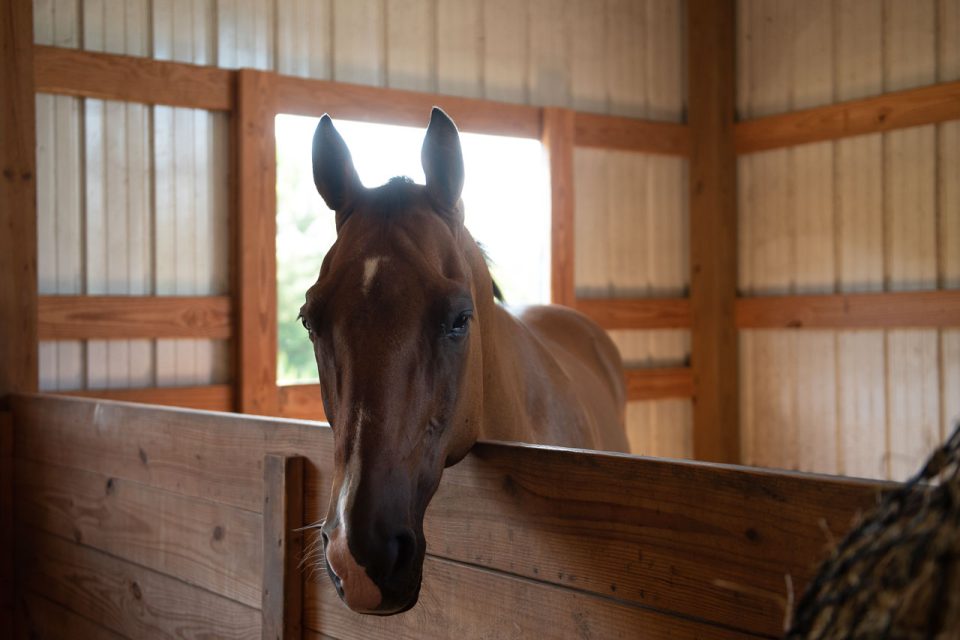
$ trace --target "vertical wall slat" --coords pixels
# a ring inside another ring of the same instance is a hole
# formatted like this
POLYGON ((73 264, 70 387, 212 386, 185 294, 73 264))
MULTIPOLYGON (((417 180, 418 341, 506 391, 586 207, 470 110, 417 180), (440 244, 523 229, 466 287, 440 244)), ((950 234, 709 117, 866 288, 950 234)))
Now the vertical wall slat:
MULTIPOLYGON (((487 0, 483 5, 483 96, 488 99, 520 103, 528 103, 528 58, 532 50, 527 37, 528 29, 528 2, 513 0, 487 0)), ((595 11, 594 14, 602 16, 602 12, 595 11)))
POLYGON ((395 88, 429 92, 435 89, 434 65, 435 19, 433 2, 426 0, 393 0, 386 3, 386 56, 386 85, 395 88))
POLYGON ((436 0, 437 13, 436 20, 436 59, 437 89, 438 93, 470 97, 483 97, 482 17, 479 3, 466 3, 455 0, 436 0))
POLYGON ((382 0, 334 0, 333 16, 334 26, 334 79, 338 81, 379 86, 383 86, 385 77, 383 36, 384 30, 384 9, 382 0))

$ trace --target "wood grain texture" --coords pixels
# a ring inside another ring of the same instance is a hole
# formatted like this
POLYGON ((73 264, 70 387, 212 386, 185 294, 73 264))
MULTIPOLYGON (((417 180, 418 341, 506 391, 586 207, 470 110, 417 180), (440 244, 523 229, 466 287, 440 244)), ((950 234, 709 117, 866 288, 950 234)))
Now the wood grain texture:
POLYGON ((82 638, 86 640, 124 640, 123 636, 93 622, 64 606, 35 593, 27 592, 21 596, 21 627, 15 637, 19 640, 60 640, 64 638, 82 638))
POLYGON ((63 95, 222 111, 229 111, 233 108, 234 84, 234 73, 227 69, 136 57, 37 45, 34 49, 33 74, 35 91, 63 95))
POLYGON ((299 384, 297 385, 282 385, 278 387, 279 398, 278 402, 279 406, 278 415, 282 417, 320 421, 327 421, 321 397, 319 384, 299 384))
POLYGON ((960 119, 960 82, 946 82, 923 87, 887 93, 877 96, 738 122, 733 130, 736 153, 742 154, 827 140, 832 140, 960 119))
POLYGON ((8 393, 36 391, 38 382, 37 295, 37 263, 36 122, 33 74, 33 31, 32 2, 28 0, 13 0, 0 6, 0 360, 5 364, 0 369, 0 398, 8 393))
POLYGON ((641 369, 627 369, 625 373, 628 401, 655 400, 673 398, 688 398, 694 395, 693 375, 691 369, 687 367, 677 367, 673 368, 641 369))
POLYGON ((578 112, 575 117, 575 145, 583 147, 594 147, 646 153, 685 156, 690 154, 690 131, 687 125, 669 122, 662 122, 633 118, 578 112))
POLYGON ((303 556, 304 498, 304 457, 269 454, 265 456, 263 472, 264 492, 263 518, 262 633, 262 640, 297 640, 302 637, 303 580, 300 571, 300 563, 303 556))
POLYGON ((574 271, 575 267, 574 210, 574 192, 573 157, 575 114, 572 110, 557 108, 544 108, 543 113, 543 125, 541 140, 548 155, 550 172, 551 218, 551 303, 573 306, 575 298, 574 271))
MULTIPOLYGON (((25 589, 80 614, 92 623, 129 638, 202 638, 212 636, 239 639, 260 638, 260 611, 184 583, 180 580, 116 558, 85 545, 26 527, 18 529, 18 547, 22 552, 21 558, 25 589)), ((83 637, 73 632, 65 637, 83 637)))
POLYGON ((577 297, 574 302, 573 307, 593 320, 602 327, 609 330, 631 329, 689 328, 692 323, 690 301, 684 298, 587 298, 577 297))
POLYGON ((276 163, 274 120, 277 109, 275 90, 271 74, 245 69, 237 73, 236 152, 237 262, 235 271, 238 313, 236 376, 238 409, 242 412, 275 415, 277 410, 276 380, 277 376, 276 259, 276 163))
POLYGON ((168 406, 214 411, 228 412, 233 410, 234 402, 234 390, 231 385, 222 384, 190 387, 152 387, 128 389, 109 389, 78 391, 64 391, 59 393, 69 396, 168 406))
POLYGON ((690 200, 690 296, 693 320, 691 345, 695 395, 693 421, 694 456, 701 460, 736 462, 740 459, 739 426, 738 356, 734 310, 737 282, 737 179, 733 143, 735 22, 733 1, 692 0, 687 7, 689 120, 692 143, 689 178, 690 200))
MULTIPOLYGON (((262 564, 261 550, 262 518, 256 513, 147 486, 110 475, 18 460, 15 465, 18 523, 92 547, 118 558, 153 570, 255 608, 260 608, 262 564)), ((200 465, 205 454, 197 451, 200 465)), ((149 459, 142 465, 149 468, 149 459)))
POLYGON ((838 328, 861 329, 923 327, 960 327, 960 291, 954 290, 824 295, 743 297, 736 300, 736 324, 738 328, 838 328))
POLYGON ((214 339, 229 339, 232 335, 232 299, 226 296, 40 296, 38 303, 38 332, 43 340, 149 338, 204 337, 214 339))
POLYGON ((13 443, 13 424, 11 412, 0 410, 0 611, 5 612, 1 615, 12 616, 15 599, 14 594, 14 536, 14 506, 13 443))

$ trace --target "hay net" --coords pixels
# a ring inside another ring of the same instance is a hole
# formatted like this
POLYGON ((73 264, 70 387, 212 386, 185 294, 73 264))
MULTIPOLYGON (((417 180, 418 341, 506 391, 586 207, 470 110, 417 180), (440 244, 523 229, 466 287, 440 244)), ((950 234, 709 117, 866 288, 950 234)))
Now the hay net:
POLYGON ((841 543, 821 568, 799 603, 787 638, 833 639, 840 638, 960 638, 960 428, 959 424, 946 443, 936 450, 919 473, 883 499, 841 543))

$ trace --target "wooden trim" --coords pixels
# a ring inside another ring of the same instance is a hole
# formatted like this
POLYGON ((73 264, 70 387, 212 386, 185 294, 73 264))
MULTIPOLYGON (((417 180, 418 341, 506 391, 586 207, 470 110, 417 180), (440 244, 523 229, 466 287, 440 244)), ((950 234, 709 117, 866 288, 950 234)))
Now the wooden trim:
POLYGON ((786 296, 756 296, 739 298, 736 302, 736 326, 741 329, 780 328, 834 328, 838 329, 875 328, 933 328, 960 327, 960 290, 942 290, 936 291, 786 296))
POLYGON ((684 298, 576 298, 574 308, 588 316, 605 329, 644 329, 689 328, 691 324, 690 300, 684 298))
POLYGON ((734 131, 736 153, 742 154, 827 140, 836 139, 960 119, 960 82, 947 82, 919 88, 888 93, 874 97, 840 103, 788 113, 744 121, 737 124, 734 131))
POLYGON ((262 624, 262 640, 300 640, 302 631, 303 591, 299 564, 303 554, 304 500, 304 457, 268 453, 264 459, 263 551, 262 624))
POLYGON ((689 120, 691 131, 691 153, 689 177, 691 308, 692 315, 691 358, 695 398, 693 416, 694 457, 700 461, 739 462, 739 427, 738 346, 734 315, 737 273, 737 184, 733 134, 735 82, 735 4, 733 0, 691 0, 687 11, 689 120))
POLYGON ((536 139, 540 136, 540 108, 523 105, 387 88, 369 86, 272 74, 276 112, 318 117, 328 112, 334 118, 419 127, 426 127, 432 107, 439 106, 454 120, 461 131, 503 135, 536 139))
POLYGON ((8 393, 36 391, 38 382, 37 289, 36 130, 35 102, 32 69, 33 63, 33 31, 32 2, 28 0, 9 0, 0 4, 0 363, 0 399, 8 393))
POLYGON ((549 158, 551 201, 551 300, 554 304, 573 305, 575 300, 574 263, 575 248, 573 151, 574 145, 575 113, 568 109, 548 107, 543 109, 543 125, 541 140, 549 158))
POLYGON ((186 387, 158 387, 123 389, 62 391, 56 393, 60 395, 157 405, 163 405, 203 410, 228 412, 233 410, 233 388, 226 384, 186 387))
POLYGON ((326 421, 325 412, 321 398, 320 387, 318 383, 309 383, 305 384, 281 385, 277 387, 279 408, 278 415, 283 417, 319 421, 326 421))
POLYGON ((689 126, 678 123, 650 121, 632 118, 577 112, 575 116, 575 145, 583 147, 595 147, 647 153, 685 156, 689 155, 690 143, 689 126))
POLYGON ((233 107, 234 71, 212 67, 122 55, 107 54, 56 47, 34 46, 34 68, 35 91, 45 93, 222 111, 230 111, 233 107))
POLYGON ((236 127, 236 202, 237 208, 236 283, 238 318, 238 356, 236 361, 238 407, 241 412, 277 415, 276 375, 277 371, 276 224, 276 160, 274 122, 276 111, 273 82, 274 74, 242 68, 238 73, 236 127))
POLYGON ((693 377, 690 367, 676 367, 674 368, 632 369, 625 370, 628 401, 638 401, 677 398, 693 398, 693 377))
POLYGON ((166 296, 39 296, 38 329, 40 340, 171 338, 199 338, 226 339, 232 336, 232 300, 226 296, 190 297, 166 296))

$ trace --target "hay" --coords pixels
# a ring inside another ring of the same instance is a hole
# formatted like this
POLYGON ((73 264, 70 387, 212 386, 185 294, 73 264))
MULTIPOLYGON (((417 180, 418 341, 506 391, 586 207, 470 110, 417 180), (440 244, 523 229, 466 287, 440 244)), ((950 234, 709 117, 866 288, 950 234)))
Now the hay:
POLYGON ((821 568, 799 603, 787 638, 960 638, 960 430, 959 426, 948 441, 932 455, 920 473, 884 498, 843 541, 821 568))

